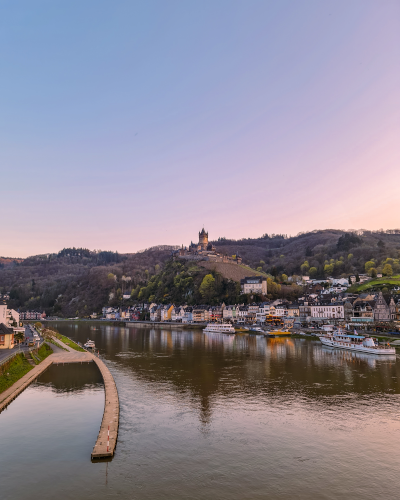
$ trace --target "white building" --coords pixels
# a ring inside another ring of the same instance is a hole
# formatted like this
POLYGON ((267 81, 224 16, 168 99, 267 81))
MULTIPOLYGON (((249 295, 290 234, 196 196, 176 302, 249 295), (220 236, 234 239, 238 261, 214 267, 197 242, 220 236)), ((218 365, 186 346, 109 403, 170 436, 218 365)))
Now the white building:
POLYGON ((344 318, 344 306, 341 304, 316 304, 311 306, 311 318, 317 318, 338 319, 344 318))
POLYGON ((265 277, 257 276, 247 277, 241 280, 241 289, 242 293, 246 294, 250 294, 254 293, 266 295, 267 293, 267 280, 265 277))

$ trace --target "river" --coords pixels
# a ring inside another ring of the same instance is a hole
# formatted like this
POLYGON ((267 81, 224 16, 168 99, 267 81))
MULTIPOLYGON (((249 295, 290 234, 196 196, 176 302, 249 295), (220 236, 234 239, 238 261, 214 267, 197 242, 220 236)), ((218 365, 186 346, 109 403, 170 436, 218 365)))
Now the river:
POLYGON ((1 440, 0 464, 2 500, 89 499, 200 499, 357 499, 398 498, 400 489, 400 419, 399 362, 323 347, 316 339, 268 339, 252 335, 225 336, 204 334, 199 330, 109 326, 101 323, 60 322, 55 325, 60 332, 78 341, 93 340, 114 377, 119 391, 121 410, 119 435, 115 455, 111 462, 91 463, 90 456, 102 418, 104 394, 101 376, 94 364, 53 366, 15 400, 0 416, 1 440))

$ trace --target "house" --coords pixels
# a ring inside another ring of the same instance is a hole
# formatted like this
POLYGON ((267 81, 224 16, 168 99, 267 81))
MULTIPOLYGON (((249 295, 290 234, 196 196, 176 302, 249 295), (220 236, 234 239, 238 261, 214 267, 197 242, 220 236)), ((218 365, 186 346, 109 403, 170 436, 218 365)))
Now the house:
POLYGON ((266 295, 267 293, 267 280, 265 277, 257 276, 247 277, 241 280, 241 289, 242 293, 246 294, 250 294, 254 293, 266 295))
POLYGON ((193 322, 204 322, 205 320, 205 309, 203 308, 194 308, 193 311, 193 322))
POLYGON ((20 316, 18 312, 12 309, 11 310, 7 308, 7 306, 5 302, 0 302, 0 323, 2 323, 7 327, 18 327, 20 319, 20 316))
POLYGON ((161 321, 161 306, 155 305, 153 305, 150 310, 150 321, 161 321))
POLYGON ((300 315, 299 306, 296 304, 291 304, 293 305, 289 305, 287 311, 287 316, 290 317, 299 317, 300 315))
POLYGON ((382 292, 379 292, 378 296, 375 303, 374 312, 374 321, 379 322, 385 322, 390 321, 391 317, 391 313, 390 309, 383 296, 382 292))
POLYGON ((259 311, 259 305, 254 303, 248 306, 248 313, 253 314, 257 314, 259 311))
POLYGON ((235 306, 233 306, 229 305, 225 307, 223 311, 223 320, 226 321, 234 321, 234 312, 234 310, 236 314, 236 310, 235 306))
POLYGON ((275 306, 275 316, 283 317, 287 317, 288 315, 288 310, 286 306, 282 304, 279 304, 275 306))
POLYGON ((13 330, 9 329, 4 323, 0 323, 0 349, 12 349, 14 346, 14 334, 13 330))
POLYGON ((182 323, 189 323, 193 322, 193 308, 190 306, 186 306, 184 309, 184 315, 182 319, 182 323))
POLYGON ((391 321, 395 321, 396 319, 396 305, 392 296, 389 304, 390 314, 391 321))
POLYGON ((362 320, 362 322, 371 321, 371 323, 374 319, 374 309, 375 301, 358 300, 353 302, 353 314, 352 321, 357 321, 362 320))
POLYGON ((343 304, 339 303, 334 303, 326 304, 319 303, 311 306, 311 318, 332 319, 344 319, 344 308, 343 304))
POLYGON ((247 318, 248 310, 248 306, 239 306, 239 310, 237 312, 237 321, 240 323, 245 323, 247 318))
POLYGON ((174 308, 174 306, 170 304, 163 306, 161 306, 160 317, 160 321, 170 321, 171 319, 171 315, 174 308))

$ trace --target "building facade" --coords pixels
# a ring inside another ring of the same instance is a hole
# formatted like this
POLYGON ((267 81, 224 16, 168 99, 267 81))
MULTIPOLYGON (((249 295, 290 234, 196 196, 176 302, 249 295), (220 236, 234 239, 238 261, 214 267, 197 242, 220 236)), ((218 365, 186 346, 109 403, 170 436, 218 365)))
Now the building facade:
POLYGON ((252 294, 254 293, 266 295, 267 293, 267 279, 263 277, 259 276, 254 276, 252 277, 247 277, 241 280, 241 289, 242 293, 247 294, 252 294))

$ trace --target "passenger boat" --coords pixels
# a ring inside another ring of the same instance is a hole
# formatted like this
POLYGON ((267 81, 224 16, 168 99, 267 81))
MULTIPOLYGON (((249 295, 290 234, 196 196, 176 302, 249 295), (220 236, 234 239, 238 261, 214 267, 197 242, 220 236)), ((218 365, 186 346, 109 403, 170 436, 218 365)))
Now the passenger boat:
POLYGON ((84 345, 85 348, 88 349, 94 349, 95 347, 95 342, 91 340, 88 339, 88 340, 84 345))
POLYGON ((318 336, 323 345, 331 347, 356 351, 369 354, 382 355, 395 355, 396 351, 395 348, 385 345, 380 345, 377 339, 367 336, 358 335, 356 330, 353 335, 345 332, 337 331, 335 332, 331 332, 318 336))
POLYGON ((205 329, 203 329, 203 332, 208 333, 223 333, 232 334, 236 333, 234 328, 231 324, 227 323, 223 323, 219 324, 215 323, 208 323, 205 329))

